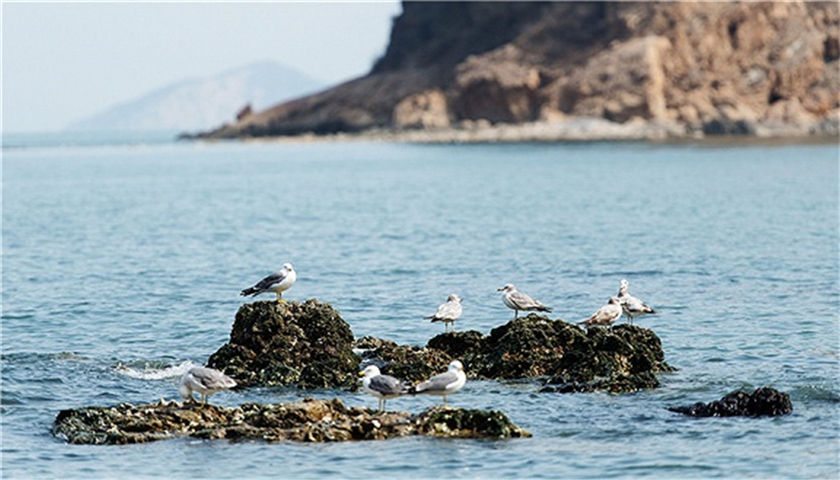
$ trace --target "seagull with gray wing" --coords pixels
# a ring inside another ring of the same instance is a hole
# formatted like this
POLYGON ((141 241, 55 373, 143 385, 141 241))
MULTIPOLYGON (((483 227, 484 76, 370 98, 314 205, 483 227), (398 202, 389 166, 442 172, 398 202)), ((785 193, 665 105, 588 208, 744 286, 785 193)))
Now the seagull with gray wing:
POLYGON ((620 287, 618 295, 624 314, 628 317, 628 323, 632 325, 633 318, 639 317, 648 314, 656 314, 657 312, 652 308, 645 304, 639 299, 630 295, 628 291, 629 283, 625 278, 620 281, 620 287))
POLYGON ((385 407, 386 400, 392 398, 398 397, 408 392, 407 387, 399 380, 391 376, 381 374, 379 368, 374 365, 370 365, 358 374, 363 377, 363 388, 368 392, 375 396, 379 399, 379 412, 383 412, 385 407))
POLYGON ((599 308, 592 316, 591 316, 579 324, 584 324, 588 327, 597 325, 610 326, 622 316, 622 309, 620 301, 617 297, 611 297, 606 305, 599 308))
POLYGON ((240 296, 255 296, 263 293, 272 292, 276 293, 277 301, 280 302, 286 301, 282 298, 282 293, 290 288, 296 282, 296 273, 290 263, 285 263, 278 272, 268 275, 253 286, 242 290, 240 296))
POLYGON ((425 381, 409 389, 409 393, 414 394, 428 394, 442 396, 444 405, 446 404, 446 396, 459 390, 466 384, 466 376, 461 362, 457 360, 453 360, 449 365, 447 372, 436 375, 425 381))
POLYGON ((193 401, 193 392, 201 394, 201 406, 204 406, 208 397, 220 391, 235 387, 237 385, 236 381, 219 371, 211 368, 197 366, 191 368, 182 378, 180 383, 179 392, 183 399, 193 401))
POLYGON ((507 307, 515 310, 515 315, 514 320, 518 318, 518 311, 539 311, 552 312, 552 308, 545 306, 538 301, 523 293, 518 291, 513 284, 506 284, 506 285, 496 290, 503 292, 502 300, 507 307))
POLYGON ((439 306, 435 314, 430 316, 424 317, 426 319, 431 319, 431 322, 445 322, 445 332, 448 332, 449 323, 452 323, 452 328, 454 333, 454 322, 462 315, 461 298, 454 293, 449 295, 447 301, 439 306))

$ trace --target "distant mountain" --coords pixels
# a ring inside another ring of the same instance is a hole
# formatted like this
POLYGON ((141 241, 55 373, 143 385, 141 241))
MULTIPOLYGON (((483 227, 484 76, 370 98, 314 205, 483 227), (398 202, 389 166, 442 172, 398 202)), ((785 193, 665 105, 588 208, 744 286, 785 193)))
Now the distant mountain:
POLYGON ((295 70, 274 62, 260 62, 229 70, 212 77, 180 81, 153 91, 134 100, 114 106, 100 113, 71 123, 67 130, 119 130, 126 131, 149 130, 163 130, 182 131, 214 128, 226 122, 234 122, 239 111, 248 104, 255 110, 318 91, 324 88, 324 84, 295 70))

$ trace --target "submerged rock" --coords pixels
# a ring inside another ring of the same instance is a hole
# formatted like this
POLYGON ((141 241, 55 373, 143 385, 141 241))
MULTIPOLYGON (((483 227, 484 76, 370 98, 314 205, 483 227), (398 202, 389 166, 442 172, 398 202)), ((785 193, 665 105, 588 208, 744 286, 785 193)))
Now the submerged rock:
POLYGON ((728 394, 719 400, 708 403, 699 402, 692 405, 667 408, 671 411, 697 417, 726 416, 775 416, 789 414, 793 409, 789 394, 767 387, 761 387, 750 393, 743 391, 735 391, 728 394))
POLYGON ((352 351, 354 338, 349 326, 331 305, 312 299, 302 303, 292 302, 259 301, 243 304, 237 313, 230 337, 230 341, 209 357, 208 366, 219 370, 236 379, 241 386, 258 385, 293 385, 306 388, 338 387, 356 388, 359 359, 352 351))
POLYGON ((121 404, 113 407, 90 407, 60 411, 52 429, 53 435, 75 444, 132 444, 187 436, 209 439, 321 442, 386 439, 411 435, 423 435, 468 438, 502 438, 531 437, 530 433, 513 424, 503 413, 496 411, 468 410, 433 407, 415 416, 405 412, 374 413, 371 409, 354 407, 349 409, 338 399, 325 401, 306 399, 299 402, 276 405, 248 403, 232 408, 162 401, 156 404, 140 405, 121 404))

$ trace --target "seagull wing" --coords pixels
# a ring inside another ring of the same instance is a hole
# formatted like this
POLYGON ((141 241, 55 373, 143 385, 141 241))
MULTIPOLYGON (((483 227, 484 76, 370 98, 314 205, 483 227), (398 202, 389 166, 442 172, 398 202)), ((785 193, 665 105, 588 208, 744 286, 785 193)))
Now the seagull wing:
POLYGON ((416 393, 445 392, 447 388, 459 380, 457 373, 453 371, 448 371, 437 375, 421 383, 415 387, 416 393))
POLYGON ((204 367, 193 367, 190 371, 195 380, 203 387, 208 390, 218 390, 235 387, 237 382, 223 373, 213 369, 204 367))
POLYGON ((393 395, 399 395, 406 392, 402 383, 397 379, 388 375, 378 375, 371 378, 368 387, 372 390, 382 395, 388 396, 393 395))
POLYGON ((449 301, 439 306, 434 318, 439 319, 453 320, 457 319, 461 316, 462 310, 460 303, 453 301, 449 301))

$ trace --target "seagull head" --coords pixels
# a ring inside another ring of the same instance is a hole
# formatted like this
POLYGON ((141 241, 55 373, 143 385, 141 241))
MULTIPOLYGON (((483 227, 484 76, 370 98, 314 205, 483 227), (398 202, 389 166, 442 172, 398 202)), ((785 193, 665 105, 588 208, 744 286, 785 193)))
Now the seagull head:
POLYGON ((448 369, 450 371, 463 371, 463 366, 461 362, 457 360, 454 360, 449 364, 448 369))
POLYGON ((609 304, 620 305, 621 303, 619 298, 614 296, 610 298, 608 302, 609 304))
POLYGON ((454 294, 450 294, 447 300, 450 301, 454 301, 460 303, 461 303, 462 299, 456 294, 452 293, 454 294))
POLYGON ((293 271, 293 268, 291 264, 289 263, 285 263, 282 268, 288 271, 293 271))
POLYGON ((497 289, 497 291, 499 291, 507 293, 515 290, 515 288, 513 284, 507 284, 502 287, 497 289))
POLYGON ((363 371, 359 372, 359 376, 362 377, 368 378, 380 375, 380 371, 378 367, 374 365, 368 365, 363 371))
POLYGON ((627 288, 629 285, 629 283, 626 279, 622 279, 620 282, 620 287, 623 288, 627 288))

